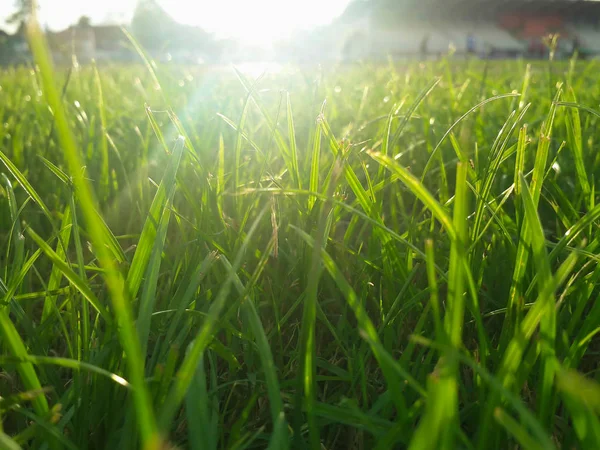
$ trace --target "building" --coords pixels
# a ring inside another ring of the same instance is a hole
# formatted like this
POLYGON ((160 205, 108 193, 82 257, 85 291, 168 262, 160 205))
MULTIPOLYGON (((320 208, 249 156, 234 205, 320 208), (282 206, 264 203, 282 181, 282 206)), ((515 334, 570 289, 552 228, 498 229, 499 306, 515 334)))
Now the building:
POLYGON ((600 56, 600 1, 580 0, 353 0, 343 14, 325 29, 319 30, 318 35, 306 36, 302 44, 295 47, 300 59, 343 60, 415 57, 435 57, 451 52, 477 55, 483 57, 545 57, 547 50, 543 42, 544 37, 551 33, 559 33, 559 56, 568 56, 576 50, 584 56, 600 56))
POLYGON ((74 55, 79 62, 86 63, 92 60, 103 61, 131 61, 133 54, 127 38, 119 25, 109 25, 93 26, 87 21, 81 21, 77 24, 59 32, 47 32, 47 39, 56 63, 70 62, 74 55))

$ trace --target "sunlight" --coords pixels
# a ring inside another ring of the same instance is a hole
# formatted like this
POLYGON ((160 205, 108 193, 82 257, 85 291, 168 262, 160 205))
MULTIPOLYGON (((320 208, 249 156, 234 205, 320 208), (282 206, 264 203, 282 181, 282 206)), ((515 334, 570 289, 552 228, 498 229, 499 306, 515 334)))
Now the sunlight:
MULTIPOLYGON (((216 1, 200 0, 193 2, 186 0, 140 0, 148 2, 156 1, 173 19, 180 23, 200 27, 220 38, 229 38, 238 39, 246 44, 267 47, 275 41, 286 37, 295 30, 309 28, 329 23, 343 12, 350 0, 306 0, 302 1, 282 0, 222 0, 216 1)), ((53 30, 61 30, 77 22, 82 15, 89 16, 93 24, 114 23, 126 23, 130 21, 138 1, 134 0, 104 0, 100 2, 93 0, 39 0, 39 17, 42 24, 53 30)), ((14 9, 9 1, 0 4, 0 17, 7 17, 14 9)))
POLYGON ((251 2, 243 0, 230 0, 212 1, 202 0, 195 4, 184 0, 161 0, 161 4, 178 22, 199 26, 222 37, 238 38, 249 44, 266 46, 279 39, 284 38, 297 29, 312 27, 329 23, 337 16, 341 14, 350 0, 305 0, 301 2, 289 0, 255 0, 251 2))

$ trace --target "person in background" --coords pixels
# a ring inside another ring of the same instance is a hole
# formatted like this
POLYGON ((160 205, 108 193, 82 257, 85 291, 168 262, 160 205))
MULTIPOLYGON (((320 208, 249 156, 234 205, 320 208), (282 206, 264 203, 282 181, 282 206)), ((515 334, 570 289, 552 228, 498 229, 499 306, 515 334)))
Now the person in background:
POLYGON ((425 59, 427 58, 428 48, 429 34, 426 34, 421 41, 420 45, 420 49, 421 59, 425 59))
POLYGON ((472 33, 468 33, 466 40, 466 46, 467 54, 470 55, 475 55, 476 51, 476 46, 475 37, 472 33))
POLYGON ((578 36, 574 36, 572 42, 572 46, 571 57, 575 56, 577 54, 578 58, 582 56, 580 52, 580 42, 578 36))

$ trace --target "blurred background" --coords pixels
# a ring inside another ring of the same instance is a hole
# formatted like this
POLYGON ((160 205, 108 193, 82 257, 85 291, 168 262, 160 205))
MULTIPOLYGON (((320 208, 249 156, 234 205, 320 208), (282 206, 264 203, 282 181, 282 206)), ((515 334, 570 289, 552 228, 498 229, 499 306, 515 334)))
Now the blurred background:
MULTIPOLYGON (((56 63, 71 63, 74 56, 80 62, 127 62, 136 59, 136 54, 122 30, 127 28, 153 58, 163 63, 200 64, 219 64, 253 62, 287 62, 304 63, 417 58, 434 59, 450 53, 479 58, 546 58, 548 53, 547 35, 559 35, 556 57, 566 58, 577 52, 580 58, 596 58, 600 53, 600 1, 588 0, 253 0, 188 1, 184 0, 82 0, 40 0, 37 8, 39 20, 44 28, 56 63)), ((32 0, 3 0, 0 4, 0 65, 19 64, 31 61, 26 40, 24 26, 32 8, 32 0)))

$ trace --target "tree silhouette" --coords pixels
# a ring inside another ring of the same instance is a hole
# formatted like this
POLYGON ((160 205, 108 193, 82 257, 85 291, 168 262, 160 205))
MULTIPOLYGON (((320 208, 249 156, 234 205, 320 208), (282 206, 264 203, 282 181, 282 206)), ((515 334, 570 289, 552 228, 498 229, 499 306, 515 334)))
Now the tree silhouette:
POLYGON ((6 22, 10 24, 17 24, 21 25, 25 23, 34 10, 34 0, 15 0, 15 7, 16 11, 11 15, 7 18, 6 22))
POLYGON ((87 28, 91 26, 91 20, 89 16, 84 15, 80 17, 77 23, 77 26, 81 28, 87 28))

